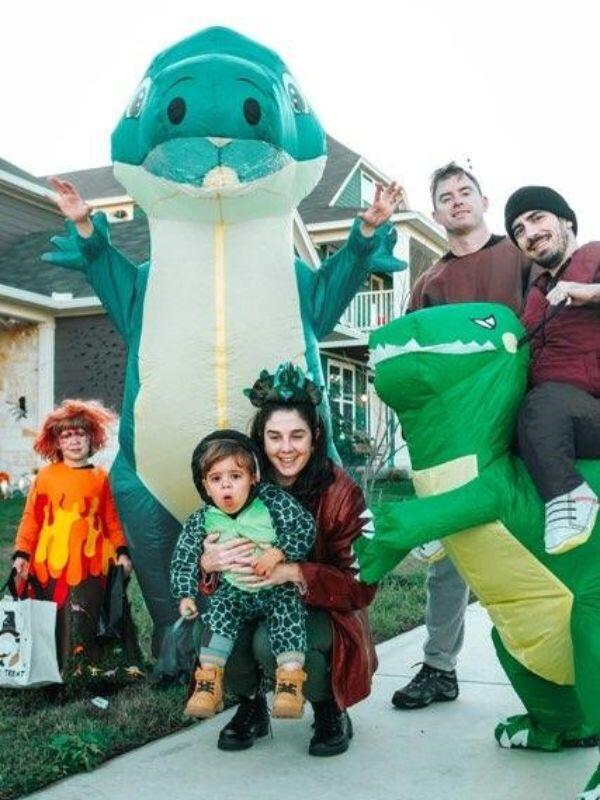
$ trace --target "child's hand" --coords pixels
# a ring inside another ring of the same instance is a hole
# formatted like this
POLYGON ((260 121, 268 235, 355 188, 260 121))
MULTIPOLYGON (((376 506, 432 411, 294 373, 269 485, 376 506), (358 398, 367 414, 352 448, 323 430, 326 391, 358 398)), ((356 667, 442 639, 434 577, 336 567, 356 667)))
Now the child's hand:
POLYGON ((277 548, 270 547, 253 563, 253 569, 255 574, 264 578, 268 578, 276 566, 285 560, 283 552, 277 548))
POLYGON ((117 566, 122 566, 124 571, 125 577, 129 577, 132 571, 133 567, 131 560, 126 554, 122 553, 118 558, 116 562, 117 566))
POLYGON ((29 567, 29 563, 28 559, 21 557, 16 557, 13 561, 13 566, 16 571, 17 577, 18 577, 24 580, 28 577, 29 567))
POLYGON ((191 598, 184 598, 180 600, 179 607, 179 614, 183 617, 190 620, 196 618, 198 615, 198 610, 195 601, 191 598))

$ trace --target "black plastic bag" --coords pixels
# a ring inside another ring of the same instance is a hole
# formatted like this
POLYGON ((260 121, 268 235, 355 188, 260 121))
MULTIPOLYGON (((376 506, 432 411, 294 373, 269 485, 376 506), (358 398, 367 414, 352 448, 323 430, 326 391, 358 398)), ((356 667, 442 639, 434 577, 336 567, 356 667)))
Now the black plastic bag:
POLYGON ((169 681, 178 680, 183 683, 187 682, 195 660, 197 651, 194 641, 194 622, 181 616, 176 622, 168 626, 164 632, 159 654, 154 666, 153 675, 155 681, 169 681))
POLYGON ((108 575, 98 622, 96 638, 99 643, 103 644, 114 640, 123 641, 125 637, 129 610, 126 592, 126 585, 127 581, 123 567, 112 565, 108 575))

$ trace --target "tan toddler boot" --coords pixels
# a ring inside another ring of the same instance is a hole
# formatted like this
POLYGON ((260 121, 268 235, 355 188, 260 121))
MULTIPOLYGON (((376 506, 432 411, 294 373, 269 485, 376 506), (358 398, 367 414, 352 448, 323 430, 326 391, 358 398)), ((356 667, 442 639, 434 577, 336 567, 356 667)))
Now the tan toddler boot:
POLYGON ((302 686, 306 679, 306 673, 301 669, 290 670, 279 666, 276 671, 276 685, 272 713, 272 717, 294 719, 302 717, 304 706, 304 697, 302 691, 302 686))
POLYGON ((184 712, 187 716, 199 718, 210 718, 223 709, 223 667, 212 665, 204 668, 198 667, 195 671, 195 688, 186 705, 184 712))

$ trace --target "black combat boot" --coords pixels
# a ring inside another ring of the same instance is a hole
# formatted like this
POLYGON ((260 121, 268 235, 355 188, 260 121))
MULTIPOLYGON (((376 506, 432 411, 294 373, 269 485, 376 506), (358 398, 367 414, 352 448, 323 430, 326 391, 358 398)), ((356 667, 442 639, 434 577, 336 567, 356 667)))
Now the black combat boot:
POLYGON ((255 739, 266 736, 270 728, 269 715, 265 695, 258 694, 253 698, 241 698, 237 711, 226 726, 220 732, 217 745, 220 750, 234 751, 247 749, 253 746, 255 739))
POLYGON ((315 756, 331 756, 343 753, 348 749, 350 740, 353 735, 352 724, 347 711, 340 711, 335 701, 332 699, 312 704, 314 712, 314 733, 309 746, 309 754, 315 756))

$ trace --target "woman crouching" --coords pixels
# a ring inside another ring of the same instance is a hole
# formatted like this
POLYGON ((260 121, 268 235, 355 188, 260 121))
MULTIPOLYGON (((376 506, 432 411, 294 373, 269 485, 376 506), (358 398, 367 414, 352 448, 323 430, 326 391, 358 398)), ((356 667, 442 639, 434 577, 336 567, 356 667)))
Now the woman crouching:
MULTIPOLYGON (((250 433, 263 457, 263 477, 287 491, 313 516, 316 524, 316 541, 308 557, 297 563, 278 563, 267 578, 255 574, 244 539, 223 543, 210 536, 205 538, 201 566, 206 583, 215 585, 220 573, 233 570, 251 586, 263 588, 284 585, 294 587, 307 607, 307 646, 304 667, 307 676, 303 693, 313 707, 315 725, 308 752, 315 756, 331 756, 347 751, 353 732, 347 708, 368 696, 377 663, 366 610, 375 595, 375 587, 360 583, 353 568, 352 541, 360 535, 366 506, 363 493, 353 480, 327 457, 326 434, 317 410, 321 395, 317 387, 292 365, 282 365, 273 376, 264 371, 252 389, 246 392, 258 410, 250 433)), ((225 686, 240 698, 239 710, 219 734, 218 748, 225 750, 246 749, 268 731, 268 713, 261 676, 273 677, 277 664, 270 645, 266 622, 243 626, 225 671, 225 686)))

